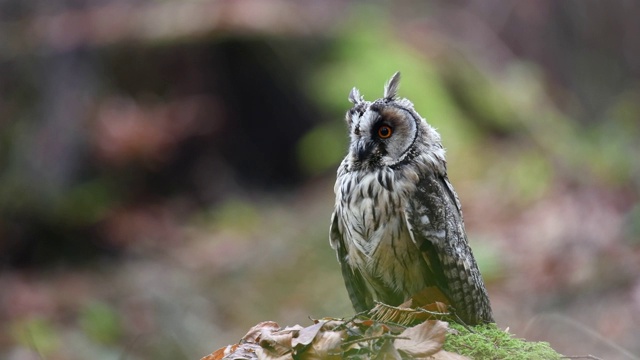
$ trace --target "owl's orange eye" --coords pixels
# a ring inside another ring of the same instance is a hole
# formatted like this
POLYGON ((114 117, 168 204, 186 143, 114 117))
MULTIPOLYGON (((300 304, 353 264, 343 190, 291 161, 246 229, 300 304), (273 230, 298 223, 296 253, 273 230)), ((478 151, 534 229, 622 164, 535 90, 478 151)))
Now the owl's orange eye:
POLYGON ((379 138, 383 139, 387 139, 388 138, 392 135, 393 131, 393 129, 389 126, 387 125, 383 125, 379 127, 377 133, 379 138))

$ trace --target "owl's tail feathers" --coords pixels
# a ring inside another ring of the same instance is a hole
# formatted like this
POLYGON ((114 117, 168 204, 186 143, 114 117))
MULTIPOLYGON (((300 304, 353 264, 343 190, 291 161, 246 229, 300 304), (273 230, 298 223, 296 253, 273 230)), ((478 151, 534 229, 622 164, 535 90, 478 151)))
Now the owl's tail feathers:
POLYGON ((429 320, 443 320, 451 317, 451 315, 448 311, 448 306, 445 304, 437 302, 418 308, 412 308, 400 306, 393 306, 378 302, 377 301, 376 305, 368 314, 371 319, 383 323, 392 323, 404 326, 409 326, 429 320))
POLYGON ((403 303, 398 306, 393 306, 378 302, 369 314, 373 320, 384 322, 390 322, 405 325, 409 325, 428 320, 438 319, 439 320, 449 318, 456 315, 450 312, 450 301, 438 288, 432 285, 415 294, 403 303))
POLYGON ((445 294, 441 292, 439 288, 434 286, 426 288, 412 296, 403 303, 397 306, 393 306, 376 301, 375 306, 368 314, 372 320, 394 323, 407 326, 428 320, 444 320, 453 321, 466 327, 470 325, 475 325, 483 323, 490 323, 494 321, 490 314, 481 313, 477 314, 475 318, 467 316, 465 313, 459 313, 445 294))

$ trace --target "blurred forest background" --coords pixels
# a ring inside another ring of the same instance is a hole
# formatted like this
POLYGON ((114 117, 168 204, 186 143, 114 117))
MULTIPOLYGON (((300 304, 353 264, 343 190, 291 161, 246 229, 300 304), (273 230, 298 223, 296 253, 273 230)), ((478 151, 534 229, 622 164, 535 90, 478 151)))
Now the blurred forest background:
POLYGON ((344 120, 349 90, 356 85, 368 100, 380 97, 383 85, 395 71, 403 72, 400 95, 413 101, 418 111, 441 132, 448 156, 450 178, 461 197, 469 238, 489 291, 498 325, 530 340, 545 340, 566 355, 592 354, 609 359, 639 359, 640 318, 640 1, 399 1, 395 2, 247 0, 154 1, 150 0, 0 0, 0 359, 197 359, 240 338, 253 324, 270 319, 284 325, 309 324, 308 317, 349 316, 352 312, 328 235, 336 166, 346 152, 347 136, 344 120))

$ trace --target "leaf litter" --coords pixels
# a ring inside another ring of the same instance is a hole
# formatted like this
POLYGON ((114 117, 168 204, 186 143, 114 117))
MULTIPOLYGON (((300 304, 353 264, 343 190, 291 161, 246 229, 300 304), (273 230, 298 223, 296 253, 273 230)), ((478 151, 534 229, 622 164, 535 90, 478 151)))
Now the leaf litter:
POLYGON ((410 359, 459 360, 469 358, 442 350, 449 327, 447 322, 439 320, 428 320, 412 326, 404 326, 392 323, 388 324, 371 319, 355 318, 351 319, 326 319, 314 320, 314 324, 306 327, 298 325, 291 327, 281 328, 274 322, 262 322, 251 328, 238 344, 232 345, 219 349, 200 360, 319 360, 358 359, 391 360, 410 359))

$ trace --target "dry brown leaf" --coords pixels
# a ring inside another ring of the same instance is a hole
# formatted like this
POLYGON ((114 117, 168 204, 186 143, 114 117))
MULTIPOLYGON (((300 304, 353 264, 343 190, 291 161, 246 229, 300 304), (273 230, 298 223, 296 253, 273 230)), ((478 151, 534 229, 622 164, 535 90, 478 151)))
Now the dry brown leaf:
POLYGON ((240 345, 238 344, 234 344, 236 345, 229 345, 225 347, 221 348, 220 348, 209 355, 208 355, 204 357, 200 359, 202 360, 220 360, 229 353, 233 351, 233 347, 236 347, 240 345))
POLYGON ((425 358, 434 354, 441 350, 444 343, 448 327, 448 323, 441 321, 431 320, 406 329, 397 336, 409 339, 396 339, 393 344, 399 351, 416 358, 425 358))
POLYGON ((261 338, 262 338, 263 334, 270 333, 280 330, 280 326, 276 322, 270 321, 264 321, 252 327, 242 339, 241 342, 246 343, 259 343, 261 338))
POLYGON ((259 359, 282 360, 292 359, 293 349, 292 343, 294 338, 296 338, 301 330, 305 330, 302 326, 298 325, 289 326, 281 330, 270 332, 267 331, 263 332, 259 344, 261 348, 257 352, 259 359))
POLYGON ((295 348, 303 347, 309 345, 314 339, 325 323, 321 321, 315 324, 299 330, 297 336, 292 339, 292 347, 295 348))
POLYGON ((384 334, 385 333, 389 332, 389 328, 385 325, 380 323, 375 323, 366 329, 364 336, 367 337, 378 337, 384 334))
POLYGON ((314 320, 317 322, 321 322, 323 323, 322 330, 327 331, 335 329, 336 327, 343 326, 346 322, 342 319, 328 318, 324 318, 326 319, 318 320, 314 320))
MULTIPOLYGON (((449 326, 446 322, 431 320, 409 328, 393 327, 371 320, 345 322, 341 320, 328 319, 326 320, 317 320, 312 326, 304 327, 297 325, 281 329, 277 323, 269 321, 260 323, 249 330, 240 343, 219 349, 200 360, 294 360, 332 360, 341 360, 346 352, 353 353, 354 349, 370 347, 369 351, 375 351, 374 360, 401 360, 403 356, 417 359, 446 360, 469 360, 465 357, 441 350, 449 326), (392 342, 388 336, 399 333, 398 338, 392 342)), ((416 310, 391 307, 386 306, 391 310, 403 313, 416 310)))
POLYGON ((278 332, 295 331, 299 331, 305 328, 298 324, 295 325, 291 326, 284 327, 286 328, 279 330, 278 331, 278 332))
POLYGON ((357 323, 361 323, 364 326, 368 327, 372 326, 375 322, 373 320, 369 319, 365 320, 357 320, 353 322, 357 323))
POLYGON ((263 348, 281 353, 291 351, 292 347, 292 340, 294 335, 293 331, 280 331, 282 332, 265 333, 258 344, 263 348))
POLYGON ((345 331, 321 331, 315 338, 311 346, 304 351, 299 357, 300 360, 338 360, 342 358, 342 351, 341 347, 343 339, 345 335, 345 331))
POLYGON ((343 341, 346 336, 344 330, 342 331, 329 331, 323 332, 321 336, 316 338, 313 344, 313 348, 322 359, 329 358, 336 354, 340 354, 341 345, 343 341))
POLYGON ((256 352, 259 348, 258 344, 248 343, 243 344, 239 344, 229 345, 225 347, 221 348, 217 350, 211 354, 204 357, 200 360, 220 360, 224 359, 233 360, 253 360, 258 359, 256 352))
POLYGON ((386 339, 379 352, 374 358, 374 360, 400 360, 402 359, 400 354, 392 342, 386 339))
POLYGON ((292 350, 287 352, 282 354, 263 347, 261 347, 256 350, 257 360, 293 360, 292 350))

